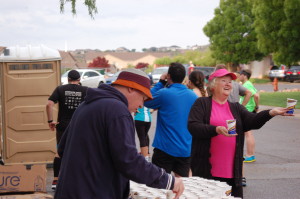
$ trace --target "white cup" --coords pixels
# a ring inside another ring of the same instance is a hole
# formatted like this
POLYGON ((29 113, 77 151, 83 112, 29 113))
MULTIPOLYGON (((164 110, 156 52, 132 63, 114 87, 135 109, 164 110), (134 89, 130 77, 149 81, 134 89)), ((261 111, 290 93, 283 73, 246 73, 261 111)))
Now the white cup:
POLYGON ((236 134, 236 120, 234 119, 232 120, 226 120, 228 132, 228 134, 236 134))
POLYGON ((286 113, 290 114, 294 114, 294 110, 297 103, 297 100, 289 98, 287 98, 287 108, 289 109, 286 113))

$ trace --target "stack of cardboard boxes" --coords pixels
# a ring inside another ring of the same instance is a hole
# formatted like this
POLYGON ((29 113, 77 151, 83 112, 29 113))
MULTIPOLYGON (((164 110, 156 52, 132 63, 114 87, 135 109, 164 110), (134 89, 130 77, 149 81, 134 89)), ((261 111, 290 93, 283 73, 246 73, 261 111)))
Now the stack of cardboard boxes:
POLYGON ((46 194, 46 182, 47 172, 45 163, 38 165, 0 165, 0 199, 26 199, 24 198, 33 199, 47 199, 54 198, 50 195, 46 194))

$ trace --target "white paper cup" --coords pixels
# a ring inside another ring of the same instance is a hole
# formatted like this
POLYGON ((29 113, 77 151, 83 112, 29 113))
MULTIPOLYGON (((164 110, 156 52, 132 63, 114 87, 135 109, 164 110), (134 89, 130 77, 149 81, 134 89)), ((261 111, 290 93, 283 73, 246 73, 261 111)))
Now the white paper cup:
POLYGON ((294 114, 294 110, 297 103, 297 100, 289 98, 287 98, 287 108, 289 109, 286 113, 290 114, 294 114))
POLYGON ((232 120, 226 120, 228 132, 228 134, 236 134, 236 120, 234 119, 232 120))
POLYGON ((166 195, 167 197, 165 198, 169 199, 173 199, 175 197, 175 193, 172 193, 174 192, 170 190, 168 191, 167 191, 166 195))

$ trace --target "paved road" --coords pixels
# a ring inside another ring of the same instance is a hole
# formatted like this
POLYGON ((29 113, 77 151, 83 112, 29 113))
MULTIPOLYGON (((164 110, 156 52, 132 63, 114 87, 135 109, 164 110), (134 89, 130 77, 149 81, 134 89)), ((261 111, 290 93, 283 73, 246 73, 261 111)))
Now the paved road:
MULTIPOLYGON (((296 199, 300 198, 300 155, 299 151, 300 141, 300 110, 296 109, 296 117, 285 117, 277 116, 267 123, 264 127, 259 130, 253 131, 256 139, 256 155, 257 161, 253 163, 249 163, 245 164, 245 174, 247 178, 247 187, 244 188, 244 199, 296 199)), ((53 174, 52 168, 48 169, 47 188, 49 194, 55 194, 50 188, 53 174)), ((151 141, 152 143, 156 125, 155 122, 153 122, 149 133, 151 141)), ((153 120, 156 121, 156 112, 153 115, 153 120)), ((136 137, 137 146, 139 146, 138 140, 136 137)), ((269 108, 267 107, 261 106, 261 108, 269 108)))
POLYGON ((245 175, 247 178, 247 186, 244 190, 244 195, 246 199, 270 198, 271 199, 295 199, 300 198, 300 155, 299 151, 300 141, 300 111, 299 108, 296 112, 296 117, 284 117, 278 116, 269 121, 265 126, 258 130, 253 131, 256 141, 256 155, 257 161, 253 163, 245 163, 245 175))
MULTIPOLYGON (((281 90, 292 89, 296 88, 300 89, 300 83, 295 83, 283 82, 279 82, 278 85, 278 89, 281 90)), ((255 87, 260 91, 260 90, 269 91, 273 91, 273 87, 272 82, 268 82, 270 83, 262 84, 254 84, 255 87)))

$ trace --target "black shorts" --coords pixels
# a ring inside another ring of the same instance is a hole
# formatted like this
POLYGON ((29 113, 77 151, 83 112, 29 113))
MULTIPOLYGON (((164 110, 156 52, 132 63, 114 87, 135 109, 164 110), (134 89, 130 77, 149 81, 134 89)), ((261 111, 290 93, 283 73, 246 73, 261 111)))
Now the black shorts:
POLYGON ((182 177, 188 177, 189 173, 191 158, 189 157, 175 157, 168 154, 156 148, 154 148, 154 152, 152 158, 152 163, 164 169, 167 173, 171 173, 172 171, 182 177))
POLYGON ((140 147, 144 147, 148 146, 149 148, 149 139, 148 132, 150 128, 151 124, 151 122, 147 122, 135 120, 135 126, 137 134, 139 139, 140 145, 140 147))
POLYGON ((57 145, 58 145, 61 139, 64 132, 64 129, 63 131, 61 130, 56 129, 56 137, 57 145))

